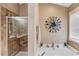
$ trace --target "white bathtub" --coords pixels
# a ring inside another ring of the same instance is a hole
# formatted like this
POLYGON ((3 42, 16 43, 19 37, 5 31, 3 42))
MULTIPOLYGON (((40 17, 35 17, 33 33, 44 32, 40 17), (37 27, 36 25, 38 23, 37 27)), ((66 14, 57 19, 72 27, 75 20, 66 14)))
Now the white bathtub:
POLYGON ((60 48, 54 47, 55 48, 50 47, 48 48, 44 46, 40 48, 39 47, 39 51, 38 55, 41 56, 78 56, 78 54, 76 52, 69 48, 62 46, 58 47, 60 48))

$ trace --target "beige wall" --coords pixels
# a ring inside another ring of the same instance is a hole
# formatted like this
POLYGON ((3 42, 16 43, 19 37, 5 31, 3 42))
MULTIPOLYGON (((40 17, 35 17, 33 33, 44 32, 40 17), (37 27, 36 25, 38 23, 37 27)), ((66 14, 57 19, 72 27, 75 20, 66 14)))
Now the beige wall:
POLYGON ((28 16, 28 4, 27 3, 25 4, 20 5, 20 16, 28 16))
POLYGON ((56 42, 61 43, 68 41, 67 40, 67 27, 68 13, 68 9, 65 7, 60 6, 52 4, 48 4, 46 3, 44 4, 39 4, 39 14, 40 18, 39 16, 40 23, 41 35, 41 42, 46 43, 50 43, 55 42, 58 43, 56 42), (48 16, 49 17, 50 16, 56 16, 60 18, 62 22, 61 28, 62 26, 62 28, 59 32, 55 33, 49 33, 45 27, 45 22, 48 16))

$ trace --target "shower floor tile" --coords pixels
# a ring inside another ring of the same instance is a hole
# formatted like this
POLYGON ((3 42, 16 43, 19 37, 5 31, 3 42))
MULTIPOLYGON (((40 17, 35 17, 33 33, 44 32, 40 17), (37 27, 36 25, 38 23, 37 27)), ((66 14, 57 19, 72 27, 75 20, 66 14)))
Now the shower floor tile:
POLYGON ((28 56, 28 52, 18 52, 20 53, 16 54, 16 56, 28 56))

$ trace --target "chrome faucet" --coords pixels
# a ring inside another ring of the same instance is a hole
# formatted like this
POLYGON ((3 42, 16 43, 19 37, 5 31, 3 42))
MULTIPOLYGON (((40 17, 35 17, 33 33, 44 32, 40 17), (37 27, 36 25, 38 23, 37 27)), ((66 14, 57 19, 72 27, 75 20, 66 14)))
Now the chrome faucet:
POLYGON ((52 43, 51 47, 54 48, 54 43, 52 43))

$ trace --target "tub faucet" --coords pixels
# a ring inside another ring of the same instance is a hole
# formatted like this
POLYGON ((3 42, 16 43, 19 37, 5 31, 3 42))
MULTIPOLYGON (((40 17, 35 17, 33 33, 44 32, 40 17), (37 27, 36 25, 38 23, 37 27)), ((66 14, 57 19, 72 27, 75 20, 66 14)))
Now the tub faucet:
POLYGON ((54 48, 54 43, 52 43, 51 47, 54 48))
POLYGON ((57 43, 57 48, 59 48, 59 45, 57 43))

